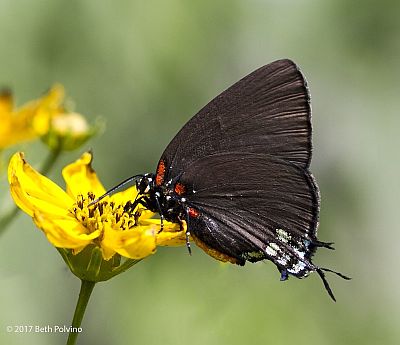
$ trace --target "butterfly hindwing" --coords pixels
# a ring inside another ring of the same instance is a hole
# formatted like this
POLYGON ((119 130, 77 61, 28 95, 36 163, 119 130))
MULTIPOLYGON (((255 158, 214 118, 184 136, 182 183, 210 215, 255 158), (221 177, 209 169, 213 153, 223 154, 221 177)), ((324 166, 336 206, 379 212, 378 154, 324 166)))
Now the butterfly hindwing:
POLYGON ((293 164, 268 155, 254 154, 244 154, 240 152, 231 152, 207 156, 192 163, 182 175, 178 181, 187 187, 185 198, 189 206, 199 211, 199 216, 189 221, 190 231, 200 240, 210 247, 225 254, 233 256, 242 264, 245 260, 256 261, 266 258, 272 260, 279 268, 288 268, 290 273, 299 276, 307 274, 312 267, 311 258, 317 242, 316 233, 318 222, 319 200, 318 190, 309 172, 293 164), (299 265, 299 261, 305 263, 290 271, 292 266, 299 265))

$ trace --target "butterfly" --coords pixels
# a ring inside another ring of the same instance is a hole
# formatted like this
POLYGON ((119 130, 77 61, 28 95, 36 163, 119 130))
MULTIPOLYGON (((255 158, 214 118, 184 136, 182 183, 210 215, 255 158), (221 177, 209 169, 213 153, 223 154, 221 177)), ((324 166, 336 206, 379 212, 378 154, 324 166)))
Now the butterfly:
POLYGON ((296 64, 290 60, 282 59, 261 67, 234 84, 211 101, 185 124, 168 145, 161 156, 155 172, 130 177, 109 191, 95 202, 134 179, 139 193, 131 206, 132 210, 139 204, 160 215, 161 223, 165 220, 179 224, 186 229, 187 247, 191 253, 189 237, 209 255, 219 260, 241 265, 250 262, 268 260, 274 263, 280 272, 281 280, 287 280, 290 275, 301 279, 314 271, 319 275, 330 297, 336 300, 323 271, 332 272, 345 279, 351 279, 339 273, 316 265, 311 260, 318 247, 333 249, 332 244, 317 240, 317 233, 320 205, 320 196, 317 184, 309 169, 312 149, 312 133, 310 97, 306 81, 296 64))

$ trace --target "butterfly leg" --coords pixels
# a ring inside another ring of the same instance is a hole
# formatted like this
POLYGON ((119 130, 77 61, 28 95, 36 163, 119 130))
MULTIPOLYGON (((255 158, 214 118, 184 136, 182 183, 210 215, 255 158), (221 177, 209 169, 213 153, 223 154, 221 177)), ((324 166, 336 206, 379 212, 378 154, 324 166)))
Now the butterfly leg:
POLYGON ((125 207, 125 212, 129 206, 129 209, 134 210, 138 205, 142 205, 143 206, 147 209, 152 211, 151 202, 151 200, 146 196, 141 196, 140 198, 134 199, 136 200, 132 203, 128 202, 126 206, 125 207))
POLYGON ((163 224, 164 218, 164 217, 163 213, 161 209, 160 203, 157 195, 159 193, 155 193, 154 195, 156 203, 158 210, 158 212, 160 216, 160 229, 158 233, 162 232, 163 230, 164 222, 163 224))
POLYGON ((190 256, 191 255, 192 255, 190 240, 190 232, 188 228, 188 224, 189 218, 188 214, 186 214, 186 221, 181 219, 178 215, 178 218, 179 222, 181 231, 185 231, 186 241, 186 245, 190 256))
MULTIPOLYGON (((151 211, 155 211, 153 206, 152 208, 152 202, 150 198, 146 196, 142 196, 139 198, 135 199, 135 201, 129 206, 132 210, 136 208, 139 204, 143 206, 147 209, 151 211)), ((160 215, 160 229, 158 233, 160 233, 163 229, 164 223, 164 216, 162 212, 161 208, 157 195, 155 195, 155 199, 157 207, 157 211, 160 215)))
POLYGON ((138 225, 139 219, 142 213, 139 209, 134 212, 138 205, 143 205, 146 209, 150 209, 149 201, 148 198, 142 196, 141 198, 136 197, 133 203, 129 201, 128 201, 124 207, 124 212, 131 213, 135 212, 134 213, 135 225, 138 225))

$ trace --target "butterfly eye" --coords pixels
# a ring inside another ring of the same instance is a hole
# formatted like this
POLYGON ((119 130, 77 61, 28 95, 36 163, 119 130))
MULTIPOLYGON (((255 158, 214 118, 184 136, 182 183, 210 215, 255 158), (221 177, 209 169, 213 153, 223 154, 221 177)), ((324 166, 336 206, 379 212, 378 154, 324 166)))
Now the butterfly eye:
POLYGON ((150 188, 149 184, 149 180, 146 176, 137 181, 136 182, 136 187, 139 193, 140 194, 144 194, 149 192, 150 188))

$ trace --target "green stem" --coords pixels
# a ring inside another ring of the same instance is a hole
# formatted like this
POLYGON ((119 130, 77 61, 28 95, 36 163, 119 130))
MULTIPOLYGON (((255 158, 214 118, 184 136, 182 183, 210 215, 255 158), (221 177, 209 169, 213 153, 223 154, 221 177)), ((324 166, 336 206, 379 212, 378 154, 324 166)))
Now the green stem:
POLYGON ((59 147, 58 146, 57 148, 50 150, 49 154, 43 164, 40 170, 40 171, 42 175, 47 175, 49 171, 53 168, 54 165, 57 161, 59 157, 61 152, 61 148, 59 147))
POLYGON ((76 344, 76 341, 79 333, 77 330, 81 325, 84 314, 90 298, 92 292, 96 282, 81 280, 81 287, 72 323, 71 328, 66 345, 72 345, 76 344))
POLYGON ((4 231, 14 219, 15 219, 19 212, 19 208, 17 206, 13 206, 11 210, 0 218, 0 236, 4 231))
MULTIPOLYGON (((48 173, 52 168, 60 156, 61 150, 60 148, 57 148, 50 151, 49 154, 44 162, 42 166, 41 173, 41 174, 45 175, 49 174, 48 173)), ((19 208, 15 205, 14 205, 9 212, 4 215, 3 214, 0 218, 0 235, 5 232, 5 230, 12 222, 16 218, 19 213, 19 208)))

